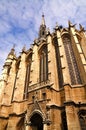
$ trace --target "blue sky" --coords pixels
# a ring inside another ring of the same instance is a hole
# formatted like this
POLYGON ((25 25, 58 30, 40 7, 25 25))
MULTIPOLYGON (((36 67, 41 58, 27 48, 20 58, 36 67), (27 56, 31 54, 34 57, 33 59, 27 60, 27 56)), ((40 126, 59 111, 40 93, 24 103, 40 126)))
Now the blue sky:
POLYGON ((86 1, 84 0, 0 0, 0 73, 3 65, 8 53, 15 43, 16 47, 15 45, 16 54, 18 55, 19 51, 20 52, 24 45, 26 45, 27 49, 28 49, 38 35, 39 28, 41 21, 41 17, 43 11, 45 15, 46 26, 50 28, 51 32, 55 26, 55 25, 57 21, 59 25, 64 25, 62 26, 67 27, 68 25, 68 20, 69 20, 73 23, 78 25, 79 23, 83 25, 86 30, 86 1))

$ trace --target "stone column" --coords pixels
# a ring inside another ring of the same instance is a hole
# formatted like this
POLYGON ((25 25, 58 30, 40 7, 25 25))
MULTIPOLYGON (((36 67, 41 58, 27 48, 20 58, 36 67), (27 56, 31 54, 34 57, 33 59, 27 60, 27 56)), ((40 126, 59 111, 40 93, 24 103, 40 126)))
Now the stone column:
POLYGON ((27 125, 25 126, 25 130, 31 130, 31 126, 27 125))
POLYGON ((15 78, 15 67, 16 59, 13 59, 10 71, 9 75, 6 86, 4 90, 3 101, 2 99, 2 104, 6 104, 7 105, 11 103, 11 101, 13 90, 15 78))
POLYGON ((0 119, 0 130, 5 130, 6 124, 7 126, 7 121, 9 120, 1 118, 0 119))
POLYGON ((74 106, 72 105, 68 105, 70 106, 66 106, 66 112, 67 122, 68 130, 80 130, 80 126, 77 112, 74 106))
POLYGON ((10 126, 6 129, 9 130, 17 130, 16 126, 12 127, 10 126))
POLYGON ((86 43, 86 32, 84 28, 81 24, 79 24, 80 28, 80 32, 79 30, 80 35, 82 38, 80 40, 80 44, 82 49, 85 56, 86 58, 86 45, 85 47, 86 43))
POLYGON ((54 130, 61 130, 61 111, 58 109, 53 108, 51 111, 51 129, 54 130))
POLYGON ((58 90, 59 88, 59 86, 58 83, 59 85, 58 80, 57 67, 56 58, 55 50, 55 46, 54 46, 52 41, 52 37, 49 33, 47 36, 47 40, 48 54, 48 75, 49 79, 53 84, 54 82, 53 87, 53 88, 58 90))
POLYGON ((5 64, 0 78, 0 104, 2 101, 3 96, 4 94, 4 90, 6 85, 8 74, 7 76, 8 66, 5 66, 5 64))
POLYGON ((16 81, 16 87, 15 85, 16 88, 14 92, 14 95, 13 100, 15 101, 19 101, 23 100, 24 91, 25 83, 26 69, 26 61, 25 63, 26 58, 26 54, 27 53, 23 52, 21 54, 21 61, 19 67, 18 73, 16 81))
POLYGON ((43 126, 43 130, 47 130, 47 124, 44 124, 43 126))
POLYGON ((31 83, 30 81, 29 85, 36 84, 38 82, 39 76, 39 64, 38 51, 38 46, 34 41, 33 48, 32 60, 31 69, 30 75, 30 79, 31 83))

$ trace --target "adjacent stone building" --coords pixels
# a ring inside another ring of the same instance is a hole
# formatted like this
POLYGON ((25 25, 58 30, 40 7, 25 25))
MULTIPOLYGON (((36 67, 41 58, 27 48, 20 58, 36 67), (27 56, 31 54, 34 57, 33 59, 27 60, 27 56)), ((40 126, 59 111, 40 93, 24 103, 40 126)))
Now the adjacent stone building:
POLYGON ((76 29, 74 25, 69 21, 68 23, 68 27, 66 28, 56 25, 52 34, 46 27, 44 15, 42 17, 42 22, 39 29, 39 33, 38 38, 34 40, 34 42, 31 47, 27 51, 25 47, 23 48, 19 57, 16 57, 14 48, 13 47, 8 55, 3 67, 3 70, 0 81, 0 130, 86 130, 86 34, 84 29, 80 24, 80 29, 76 29))

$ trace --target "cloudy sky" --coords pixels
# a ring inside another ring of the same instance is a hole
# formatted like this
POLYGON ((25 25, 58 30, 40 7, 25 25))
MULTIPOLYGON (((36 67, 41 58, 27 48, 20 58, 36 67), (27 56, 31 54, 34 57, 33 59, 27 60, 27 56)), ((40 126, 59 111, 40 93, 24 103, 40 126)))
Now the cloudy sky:
POLYGON ((28 49, 34 40, 38 35, 38 32, 41 21, 41 17, 43 11, 45 15, 45 19, 47 27, 49 27, 51 31, 52 31, 55 26, 55 25, 57 21, 59 25, 62 25, 66 27, 68 26, 68 20, 69 20, 73 23, 78 25, 79 23, 83 25, 86 29, 86 1, 84 0, 0 0, 0 72, 1 74, 2 67, 6 58, 8 53, 15 43, 15 49, 18 56, 18 51, 19 53, 25 44, 27 48, 28 49))

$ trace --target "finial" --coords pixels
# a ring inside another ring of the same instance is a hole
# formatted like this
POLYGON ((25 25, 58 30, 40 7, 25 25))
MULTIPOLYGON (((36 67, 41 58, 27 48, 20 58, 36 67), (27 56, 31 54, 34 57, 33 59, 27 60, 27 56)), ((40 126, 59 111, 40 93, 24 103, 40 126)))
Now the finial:
POLYGON ((8 53, 8 57, 11 55, 15 57, 16 56, 15 53, 15 44, 13 44, 13 46, 9 54, 8 53))
POLYGON ((47 35, 51 33, 50 32, 49 26, 46 30, 46 33, 47 35))
POLYGON ((13 44, 13 49, 15 49, 16 44, 13 44))
POLYGON ((56 27, 58 27, 58 22, 56 22, 56 27))
POLYGON ((59 29, 58 22, 56 22, 55 28, 53 28, 55 31, 59 29))
POLYGON ((44 13, 42 13, 42 21, 41 25, 45 25, 44 13))
POLYGON ((35 37, 34 44, 38 44, 38 39, 36 38, 35 37))
POLYGON ((44 12, 42 12, 42 17, 44 17, 44 12))
POLYGON ((13 46, 10 53, 14 55, 15 48, 16 44, 13 44, 13 46))
POLYGON ((77 24, 72 24, 70 20, 68 22, 69 27, 73 27, 77 24))
POLYGON ((68 21, 69 27, 73 25, 72 24, 70 20, 68 21))
POLYGON ((58 22, 56 22, 55 30, 58 29, 59 25, 58 27, 58 22))
POLYGON ((22 52, 25 52, 26 50, 26 46, 25 43, 22 49, 22 52))

